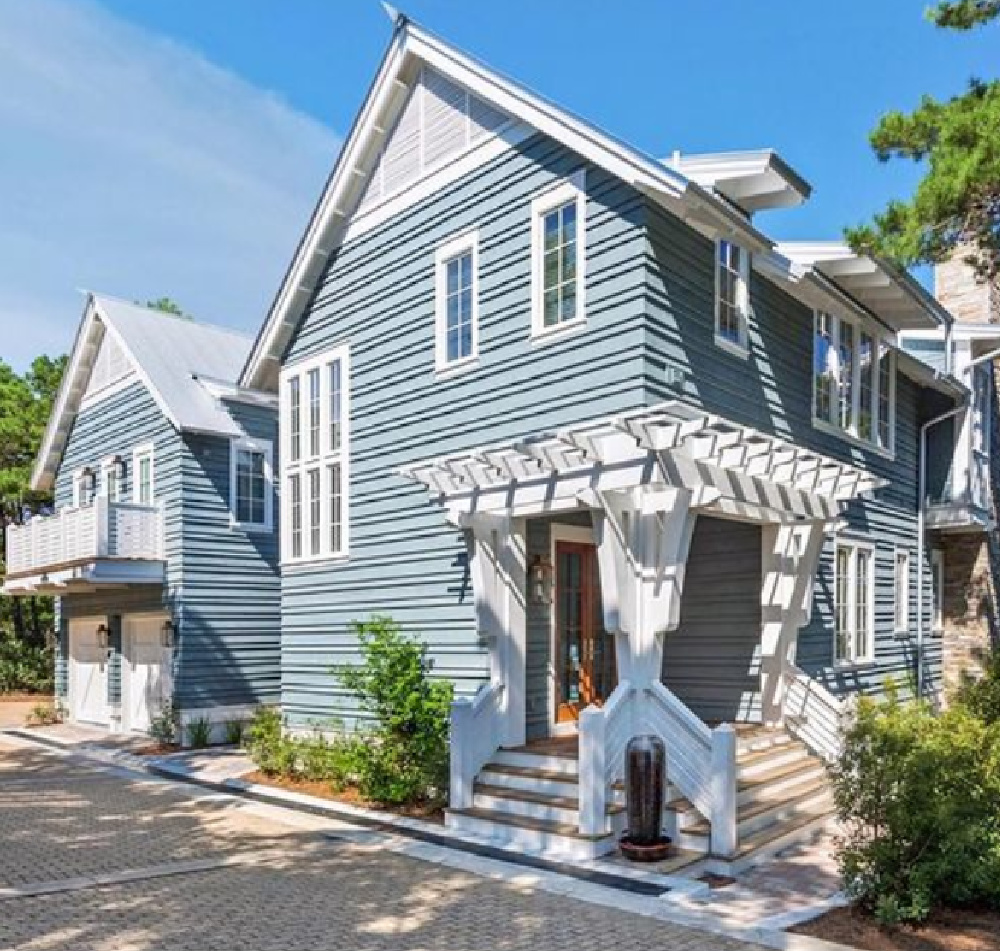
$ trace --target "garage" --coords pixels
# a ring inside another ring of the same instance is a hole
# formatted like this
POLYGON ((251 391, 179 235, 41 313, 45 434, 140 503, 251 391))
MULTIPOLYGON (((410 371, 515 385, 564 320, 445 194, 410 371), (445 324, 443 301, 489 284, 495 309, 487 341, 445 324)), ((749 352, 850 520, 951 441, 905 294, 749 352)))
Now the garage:
POLYGON ((164 646, 163 629, 165 618, 162 614, 152 615, 125 615, 122 624, 122 700, 123 728, 128 731, 148 732, 153 718, 157 716, 170 696, 170 649, 164 646))
POLYGON ((106 624, 106 617, 72 618, 69 623, 69 705, 72 719, 106 726, 109 722, 108 687, 108 650, 102 644, 102 632, 98 630, 106 624))

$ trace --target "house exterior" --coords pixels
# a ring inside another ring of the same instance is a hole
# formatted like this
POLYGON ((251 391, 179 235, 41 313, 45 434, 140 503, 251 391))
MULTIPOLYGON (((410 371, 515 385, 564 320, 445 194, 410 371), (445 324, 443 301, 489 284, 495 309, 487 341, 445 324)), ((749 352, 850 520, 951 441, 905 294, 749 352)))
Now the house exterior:
POLYGON ((55 493, 54 512, 9 529, 4 594, 52 594, 58 599, 57 693, 71 720, 104 726, 113 731, 147 732, 156 717, 172 713, 185 738, 190 721, 204 717, 221 740, 225 721, 247 719, 257 704, 279 700, 279 571, 272 467, 276 464, 276 410, 273 398, 240 390, 235 384, 252 342, 243 335, 107 297, 90 294, 33 476, 32 488, 55 493))
POLYGON ((330 676, 331 667, 358 657, 350 622, 384 612, 429 643, 437 674, 454 682, 450 826, 525 847, 590 856, 614 847, 625 744, 636 733, 656 732, 665 740, 672 802, 664 823, 681 844, 730 864, 814 830, 830 810, 819 759, 835 754, 848 698, 880 691, 888 677, 934 694, 941 683, 941 638, 916 620, 932 564, 919 536, 919 433, 924 422, 964 404, 970 392, 962 382, 898 349, 899 332, 944 332, 952 317, 909 276, 834 243, 777 243, 756 226, 755 212, 800 205, 811 187, 769 150, 653 159, 541 98, 399 16, 392 41, 243 371, 240 386, 278 395, 280 409, 281 585, 281 703, 292 727, 357 716, 330 676))

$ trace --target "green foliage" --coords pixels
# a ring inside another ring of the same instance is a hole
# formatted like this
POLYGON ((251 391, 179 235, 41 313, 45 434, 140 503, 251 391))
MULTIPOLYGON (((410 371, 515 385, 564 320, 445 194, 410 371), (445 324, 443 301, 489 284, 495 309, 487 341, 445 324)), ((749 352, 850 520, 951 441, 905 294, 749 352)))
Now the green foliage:
POLYGON ((965 707, 975 716, 990 724, 1000 723, 1000 650, 990 655, 985 666, 984 676, 977 680, 966 678, 955 693, 954 702, 965 707))
POLYGON ((28 725, 35 725, 42 726, 56 724, 62 722, 62 713, 59 708, 51 704, 39 703, 34 706, 28 716, 27 721, 28 725))
POLYGON ((51 648, 34 646, 14 637, 12 633, 0 631, 0 694, 15 692, 42 693, 52 693, 54 686, 54 658, 51 648))
POLYGON ((194 748, 203 748, 209 745, 211 738, 211 724, 207 717, 200 717, 188 723, 188 738, 190 746, 194 748))
POLYGON ((149 309, 156 310, 169 315, 180 317, 190 320, 192 319, 189 315, 184 312, 178 304, 169 297, 162 297, 155 300, 148 300, 145 305, 149 309))
POLYGON ((283 728, 284 724, 280 710, 275 707, 259 707, 246 730, 246 750, 260 771, 269 776, 281 775, 288 761, 283 728))
POLYGON ((849 896, 886 924, 923 920, 934 908, 979 905, 1000 909, 1000 726, 983 722, 961 704, 938 716, 926 703, 901 704, 892 690, 882 702, 861 699, 855 721, 846 735, 844 752, 833 770, 834 795, 844 832, 837 854, 849 896))
POLYGON ((359 642, 364 661, 360 666, 341 666, 333 671, 339 683, 356 697, 361 708, 372 715, 374 726, 365 743, 358 747, 359 788, 363 795, 375 801, 391 804, 444 800, 447 795, 448 765, 448 735, 452 689, 450 683, 433 680, 426 645, 404 636, 392 618, 375 616, 365 622, 356 622, 351 626, 359 642))
POLYGON ((244 735, 244 725, 242 721, 238 720, 227 720, 224 725, 225 745, 241 746, 244 735))
MULTIPOLYGON (((847 230, 848 241, 857 252, 885 256, 904 266, 937 262, 958 251, 983 279, 1000 273, 1000 82, 972 80, 967 91, 942 102, 928 95, 912 113, 892 111, 883 117, 869 139, 879 161, 902 158, 925 164, 926 171, 911 199, 893 201, 868 224, 847 230)), ((942 28, 966 29, 988 22, 1000 14, 1000 0, 959 0, 940 4, 929 12, 930 20, 942 28)))
POLYGON ((177 730, 176 722, 172 704, 167 700, 156 714, 152 716, 149 733, 152 737, 162 744, 169 745, 175 742, 177 730))

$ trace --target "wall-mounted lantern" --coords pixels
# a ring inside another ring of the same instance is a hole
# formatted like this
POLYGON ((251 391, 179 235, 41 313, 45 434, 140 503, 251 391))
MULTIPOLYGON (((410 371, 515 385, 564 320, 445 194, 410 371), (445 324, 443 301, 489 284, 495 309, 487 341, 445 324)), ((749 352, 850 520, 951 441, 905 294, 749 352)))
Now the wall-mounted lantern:
POLYGON ((97 471, 93 468, 89 466, 83 469, 80 475, 80 491, 82 504, 87 505, 91 504, 97 492, 97 471))
POLYGON ((98 647, 103 650, 107 650, 109 646, 110 631, 108 627, 104 622, 98 626, 96 632, 98 647))
POLYGON ((529 598, 532 603, 539 604, 546 604, 551 603, 554 578, 554 569, 551 561, 546 556, 535 555, 528 569, 528 580, 529 598))
POLYGON ((161 630, 161 645, 165 648, 169 648, 173 647, 175 629, 174 622, 168 617, 163 623, 161 630))

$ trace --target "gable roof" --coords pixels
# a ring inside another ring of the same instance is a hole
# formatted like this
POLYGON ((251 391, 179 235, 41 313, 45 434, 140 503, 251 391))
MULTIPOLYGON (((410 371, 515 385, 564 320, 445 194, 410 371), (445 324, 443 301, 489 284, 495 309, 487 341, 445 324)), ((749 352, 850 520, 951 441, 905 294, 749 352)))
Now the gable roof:
POLYGON ((274 390, 280 360, 333 250, 337 247, 371 176, 381 146, 408 98, 419 65, 426 65, 501 112, 550 137, 642 191, 701 229, 733 237, 755 252, 771 248, 772 244, 740 211, 663 162, 631 146, 493 70, 402 16, 396 15, 393 35, 374 81, 357 116, 247 360, 241 379, 242 386, 274 390))
POLYGON ((201 377, 234 384, 250 350, 251 339, 243 333, 182 318, 110 297, 89 294, 64 377, 59 389, 32 476, 32 489, 45 490, 51 487, 105 333, 118 344, 167 419, 177 430, 237 436, 243 433, 219 399, 199 381, 201 377))

